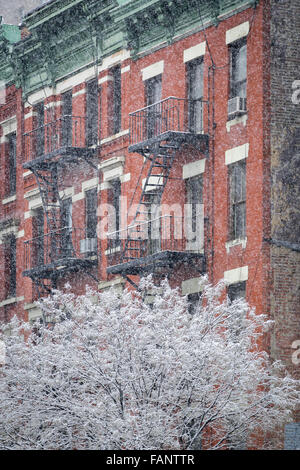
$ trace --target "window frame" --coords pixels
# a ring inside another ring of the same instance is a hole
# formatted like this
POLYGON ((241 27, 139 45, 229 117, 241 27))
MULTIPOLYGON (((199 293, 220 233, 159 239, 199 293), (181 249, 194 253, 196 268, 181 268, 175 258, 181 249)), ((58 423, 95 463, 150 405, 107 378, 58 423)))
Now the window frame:
POLYGON ((6 298, 12 298, 16 296, 17 282, 16 253, 17 247, 15 234, 11 233, 5 237, 4 245, 5 247, 5 257, 6 271, 8 274, 6 277, 6 290, 5 288, 6 294, 6 298))
POLYGON ((99 102, 98 104, 99 93, 97 77, 86 82, 86 143, 87 147, 99 144, 98 143, 98 138, 99 116, 99 102))
POLYGON ((196 102, 194 100, 203 100, 204 84, 204 63, 203 56, 194 59, 186 63, 186 80, 187 86, 188 108, 188 128, 190 132, 198 133, 202 132, 203 128, 203 106, 202 101, 196 102), (195 90, 195 84, 197 72, 197 67, 201 67, 200 74, 201 72, 201 92, 199 97, 193 97, 195 90), (199 117, 200 117, 200 127, 199 124, 199 117))
POLYGON ((246 281, 239 281, 241 282, 234 283, 227 286, 227 295, 231 303, 232 302, 239 298, 246 298, 246 281), (236 295, 241 291, 243 291, 243 295, 236 295))
POLYGON ((112 113, 113 117, 112 130, 113 135, 117 134, 121 131, 122 127, 122 94, 121 65, 117 65, 111 69, 111 74, 113 81, 112 89, 113 95, 113 100, 112 113))
POLYGON ((229 77, 229 99, 239 97, 247 99, 247 68, 248 70, 247 63, 247 38, 244 37, 233 42, 229 46, 230 65, 229 72, 230 70, 229 77), (234 68, 237 69, 237 62, 236 62, 238 55, 243 47, 245 47, 245 53, 246 57, 245 64, 246 64, 245 71, 245 77, 241 80, 235 80, 234 75, 235 75, 234 68), (241 89, 245 84, 245 90, 244 92, 245 96, 242 96, 242 94, 237 92, 237 89, 241 89))
POLYGON ((228 165, 228 175, 229 209, 229 241, 244 239, 246 236, 246 198, 246 159, 243 159, 228 165), (239 213, 238 215, 238 210, 241 206, 243 213, 242 217, 243 223, 241 228, 239 228, 238 221, 239 213), (240 185, 241 191, 240 199, 237 193, 237 189, 240 185), (240 184, 236 181, 239 174, 242 178, 240 184))
POLYGON ((98 196, 97 187, 85 190, 85 235, 86 239, 93 238, 97 238, 97 194, 98 196), (94 201, 94 206, 93 204, 94 201))
POLYGON ((8 187, 9 191, 9 195, 12 195, 16 193, 16 162, 17 142, 16 138, 17 140, 16 132, 7 135, 8 141, 8 162, 9 176, 8 187))

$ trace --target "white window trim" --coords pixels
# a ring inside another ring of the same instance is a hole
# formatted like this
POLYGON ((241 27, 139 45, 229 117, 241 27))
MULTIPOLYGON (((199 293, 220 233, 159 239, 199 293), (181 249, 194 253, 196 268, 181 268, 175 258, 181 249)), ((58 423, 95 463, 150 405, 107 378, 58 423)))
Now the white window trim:
POLYGON ((14 132, 17 132, 17 122, 16 115, 15 115, 11 117, 1 122, 0 121, 0 125, 2 128, 3 134, 1 139, 1 143, 5 142, 6 140, 6 136, 14 132), (4 136, 5 139, 3 139, 4 136))
POLYGON ((200 277, 195 277, 197 278, 192 278, 184 281, 183 280, 181 285, 182 295, 187 295, 202 292, 203 288, 201 285, 201 282, 202 278, 200 277))
POLYGON ((206 49, 206 42, 204 41, 183 51, 183 62, 185 63, 205 55, 206 49))
POLYGON ((2 204, 5 205, 11 202, 16 201, 16 194, 13 195, 8 197, 2 200, 2 204))
POLYGON ((163 73, 164 69, 164 62, 163 60, 152 64, 149 66, 141 70, 142 74, 142 80, 144 81, 154 77, 163 73))
POLYGON ((103 182, 105 183, 110 181, 114 179, 120 178, 123 174, 125 161, 125 157, 123 156, 119 156, 117 157, 113 157, 100 163, 99 168, 102 171, 103 175, 103 182))
POLYGON ((226 31, 226 43, 227 45, 232 43, 248 35, 250 27, 249 26, 249 20, 245 22, 240 24, 226 31))
POLYGON ((183 165, 182 170, 183 171, 182 176, 183 179, 186 179, 194 177, 204 173, 205 169, 205 165, 206 159, 202 159, 183 165))
POLYGON ((129 134, 129 129, 126 129, 118 133, 103 139, 100 142, 102 145, 110 142, 118 138, 126 135, 129 134))
POLYGON ((231 248, 235 246, 241 245, 243 249, 245 249, 247 244, 247 237, 243 237, 245 238, 241 238, 226 242, 225 244, 226 252, 229 253, 231 248))
POLYGON ((248 279, 248 266, 245 266, 237 268, 230 270, 228 270, 224 272, 224 278, 225 280, 229 285, 245 281, 249 280, 248 279))
POLYGON ((225 152, 225 164, 228 165, 247 158, 248 157, 249 149, 249 143, 245 143, 245 144, 229 149, 225 152))
POLYGON ((0 302, 0 307, 1 307, 15 303, 20 302, 24 300, 24 296, 20 296, 22 297, 10 297, 0 302))

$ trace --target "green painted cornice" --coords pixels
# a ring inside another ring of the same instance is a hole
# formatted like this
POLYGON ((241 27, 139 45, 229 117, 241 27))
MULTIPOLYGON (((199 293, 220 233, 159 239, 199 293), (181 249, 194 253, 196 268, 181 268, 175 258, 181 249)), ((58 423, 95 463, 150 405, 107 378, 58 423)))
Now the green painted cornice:
POLYGON ((11 82, 15 82, 15 76, 12 58, 13 48, 13 44, 20 40, 21 36, 18 26, 12 25, 1 24, 0 27, 0 81, 7 83, 11 82))
MULTIPOLYGON (((60 80, 86 67, 101 63, 102 59, 124 48, 129 49, 133 60, 156 47, 162 47, 194 31, 199 31, 209 25, 217 26, 220 19, 256 4, 257 0, 63 0, 53 0, 28 13, 24 20, 30 35, 13 46, 7 66, 14 71, 16 84, 22 87, 25 96, 44 86, 53 86, 60 80)), ((0 58, 5 55, 3 51, 7 45, 7 40, 1 51, 1 44, 5 42, 0 36, 0 58)), ((0 78, 3 67, 0 64, 0 78)))

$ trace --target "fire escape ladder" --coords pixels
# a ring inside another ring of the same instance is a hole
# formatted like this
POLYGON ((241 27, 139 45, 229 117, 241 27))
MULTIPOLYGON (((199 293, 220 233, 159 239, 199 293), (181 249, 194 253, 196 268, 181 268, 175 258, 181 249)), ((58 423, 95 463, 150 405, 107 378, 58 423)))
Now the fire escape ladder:
MULTIPOLYGON (((141 224, 148 221, 152 214, 151 213, 152 206, 159 206, 165 188, 169 178, 170 173, 176 153, 181 145, 175 143, 173 144, 159 144, 155 146, 150 154, 146 157, 150 162, 148 172, 144 182, 135 214, 131 224, 132 230, 129 228, 122 255, 122 260, 129 261, 136 258, 135 254, 139 253, 139 257, 145 249, 147 240, 139 235, 138 230, 132 227, 137 227, 141 224)), ((142 168, 139 180, 141 180, 142 168)), ((131 203, 129 210, 133 204, 131 203)))

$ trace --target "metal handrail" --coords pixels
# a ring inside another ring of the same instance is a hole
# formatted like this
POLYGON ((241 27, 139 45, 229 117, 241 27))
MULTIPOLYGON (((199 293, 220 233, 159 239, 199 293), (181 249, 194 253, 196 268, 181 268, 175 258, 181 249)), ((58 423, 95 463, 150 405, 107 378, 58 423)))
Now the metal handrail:
POLYGON ((86 238, 85 236, 86 232, 85 228, 70 227, 66 226, 64 227, 33 238, 29 240, 24 241, 24 260, 25 270, 48 265, 52 262, 74 258, 79 259, 85 258, 85 252, 81 252, 81 240, 86 238))
POLYGON ((194 100, 189 99, 185 98, 179 98, 174 96, 170 96, 164 99, 147 106, 134 111, 130 113, 129 112, 129 116, 133 116, 136 113, 140 112, 164 102, 171 100, 171 99, 179 101, 189 102, 196 101, 200 101, 204 103, 208 103, 208 101, 201 98, 194 100))
POLYGON ((35 128, 30 131, 23 133, 23 135, 24 137, 29 135, 41 129, 51 125, 58 121, 62 120, 65 118, 84 119, 86 119, 86 117, 84 116, 64 115, 58 118, 46 123, 41 126, 35 128))
POLYGON ((110 238, 110 235, 116 234, 122 232, 128 231, 131 228, 140 227, 138 226, 145 225, 149 225, 149 224, 161 219, 166 218, 171 218, 175 219, 175 218, 179 219, 184 220, 184 217, 175 216, 167 215, 162 215, 164 216, 160 216, 153 219, 150 219, 146 221, 137 223, 134 225, 130 225, 123 229, 117 231, 111 232, 107 234, 107 238, 110 238))
POLYGON ((130 124, 130 141, 131 145, 137 145, 147 141, 158 138, 168 132, 173 132, 199 134, 208 134, 209 118, 209 105, 208 101, 201 98, 197 99, 179 98, 172 96, 152 104, 134 111, 129 114, 130 124))

